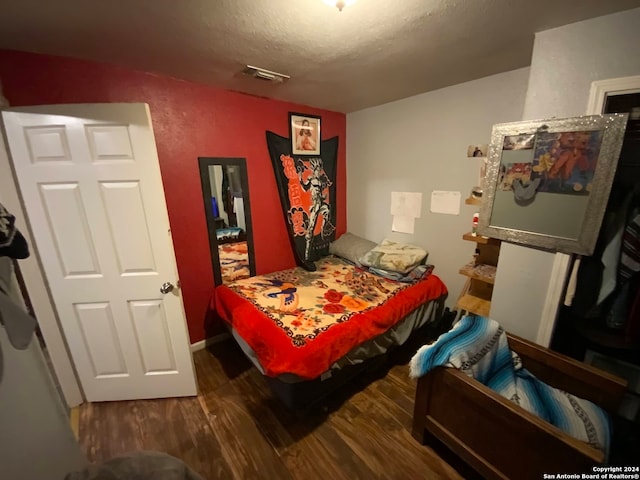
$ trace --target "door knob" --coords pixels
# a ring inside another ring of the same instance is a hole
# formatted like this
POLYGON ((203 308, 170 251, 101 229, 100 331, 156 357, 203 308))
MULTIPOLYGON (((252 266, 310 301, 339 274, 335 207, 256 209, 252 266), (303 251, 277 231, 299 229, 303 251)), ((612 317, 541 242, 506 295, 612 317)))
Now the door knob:
POLYGON ((174 285, 173 284, 169 282, 164 282, 160 288, 160 292, 163 294, 166 294, 170 292, 174 289, 174 285))

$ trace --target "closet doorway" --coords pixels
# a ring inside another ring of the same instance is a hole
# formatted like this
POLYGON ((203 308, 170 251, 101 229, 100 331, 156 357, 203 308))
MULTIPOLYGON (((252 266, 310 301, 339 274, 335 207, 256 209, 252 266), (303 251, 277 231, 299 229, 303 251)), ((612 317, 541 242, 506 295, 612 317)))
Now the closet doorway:
POLYGON ((640 76, 593 83, 588 113, 628 113, 629 117, 625 137, 605 215, 594 255, 577 259, 564 301, 560 308, 558 320, 551 344, 551 348, 623 377, 629 381, 629 389, 619 413, 629 420, 640 424, 640 76))

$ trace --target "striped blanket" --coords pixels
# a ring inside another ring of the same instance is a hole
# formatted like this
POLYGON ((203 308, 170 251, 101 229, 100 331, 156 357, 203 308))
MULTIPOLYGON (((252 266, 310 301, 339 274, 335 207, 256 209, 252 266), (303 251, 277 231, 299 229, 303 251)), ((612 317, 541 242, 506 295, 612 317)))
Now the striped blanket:
POLYGON ((437 366, 444 366, 457 368, 518 405, 564 431, 571 436, 583 441, 600 450, 608 457, 610 434, 610 425, 607 413, 595 404, 545 384, 523 368, 521 360, 516 353, 511 351, 503 328, 495 321, 482 317, 466 315, 450 331, 440 336, 435 343, 421 347, 410 362, 411 376, 415 378, 424 375, 437 366))

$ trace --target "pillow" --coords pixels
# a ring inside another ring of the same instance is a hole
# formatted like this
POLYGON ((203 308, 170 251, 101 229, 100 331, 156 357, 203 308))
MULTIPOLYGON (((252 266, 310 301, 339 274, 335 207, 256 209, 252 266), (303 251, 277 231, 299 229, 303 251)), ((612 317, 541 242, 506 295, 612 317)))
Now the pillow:
POLYGON ((428 252, 419 247, 385 239, 383 242, 376 246, 360 258, 360 263, 365 266, 402 273, 407 273, 424 261, 428 254, 428 252))
POLYGON ((375 242, 366 239, 347 232, 329 245, 329 253, 340 257, 356 265, 361 265, 359 258, 376 246, 375 242))

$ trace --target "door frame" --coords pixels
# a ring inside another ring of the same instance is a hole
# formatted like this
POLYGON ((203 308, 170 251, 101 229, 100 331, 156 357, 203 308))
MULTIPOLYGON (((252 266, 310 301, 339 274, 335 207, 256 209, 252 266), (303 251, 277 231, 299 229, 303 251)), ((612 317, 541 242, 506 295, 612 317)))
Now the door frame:
POLYGON ((27 213, 18 189, 14 174, 12 161, 7 146, 4 125, 0 116, 0 122, 2 133, 0 140, 0 188, 2 204, 16 217, 16 223, 29 245, 31 254, 28 258, 18 261, 34 312, 38 320, 38 324, 46 345, 49 358, 66 402, 69 407, 77 406, 84 402, 84 398, 59 321, 42 267, 38 252, 33 240, 33 236, 27 213))
MULTIPOLYGON (((546 295, 536 340, 540 344, 546 346, 550 344, 561 302, 564 295, 568 277, 571 273, 569 267, 573 262, 568 261, 573 256, 556 252, 549 281, 549 287, 546 295)), ((592 82, 586 111, 587 116, 601 114, 607 97, 615 95, 640 92, 640 75, 601 80, 592 82)))

